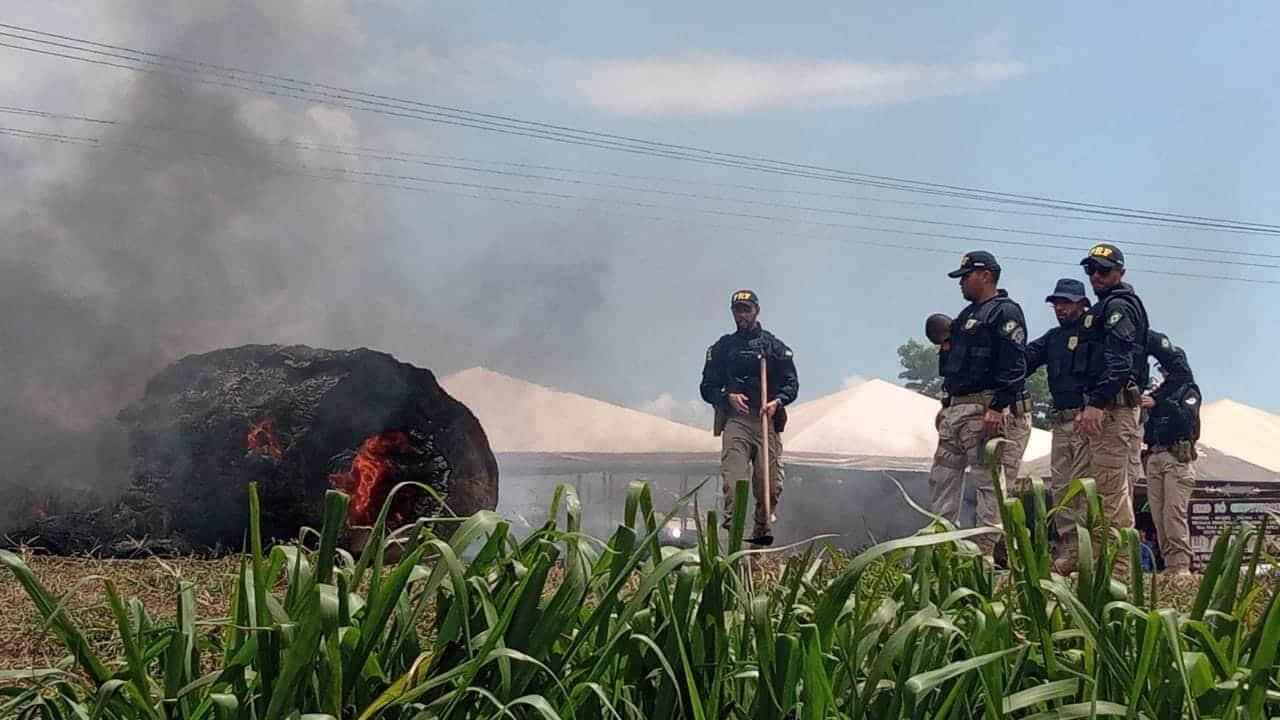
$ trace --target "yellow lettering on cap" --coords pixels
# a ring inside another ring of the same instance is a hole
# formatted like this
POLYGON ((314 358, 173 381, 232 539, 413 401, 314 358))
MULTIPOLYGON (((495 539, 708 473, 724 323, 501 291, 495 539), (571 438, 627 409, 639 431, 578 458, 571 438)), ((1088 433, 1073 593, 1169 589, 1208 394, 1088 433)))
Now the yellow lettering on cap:
POLYGON ((1099 245, 1094 247, 1090 252, 1090 256, 1104 257, 1108 258, 1113 255, 1113 250, 1108 247, 1099 245))
POLYGON ((970 259, 969 255, 964 255, 962 258, 960 265, 962 267, 968 264, 970 259))
POLYGON ((734 299, 736 300, 751 301, 751 294, 747 292, 740 292, 734 295, 734 299))

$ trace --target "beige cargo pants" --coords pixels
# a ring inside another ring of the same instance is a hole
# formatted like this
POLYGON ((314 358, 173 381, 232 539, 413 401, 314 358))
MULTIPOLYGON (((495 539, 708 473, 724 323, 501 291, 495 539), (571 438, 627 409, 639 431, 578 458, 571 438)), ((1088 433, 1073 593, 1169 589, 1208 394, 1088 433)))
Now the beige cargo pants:
POLYGON ((1191 463, 1179 461, 1169 450, 1154 451, 1147 459, 1148 497, 1166 571, 1190 571, 1191 554, 1187 508, 1195 485, 1194 469, 1191 463))
MULTIPOLYGON (((1134 444, 1141 441, 1140 408, 1117 405, 1106 410, 1099 435, 1085 438, 1085 452, 1090 461, 1087 476, 1094 478, 1108 529, 1122 530, 1135 527, 1132 493, 1132 461, 1134 444)), ((1127 550, 1118 554, 1114 570, 1118 574, 1128 574, 1129 556, 1127 550)), ((1101 535, 1097 535, 1095 541, 1101 542, 1101 535)))
MULTIPOLYGON (((943 409, 937 447, 929 477, 933 512, 960 527, 959 518, 966 480, 975 488, 977 499, 977 522, 982 526, 1002 528, 1001 508, 997 505, 995 492, 985 460, 985 444, 988 439, 983 435, 983 422, 986 406, 978 403, 959 403, 943 409)), ((1008 490, 1010 480, 1016 477, 1025 448, 1030 436, 1030 416, 1005 412, 1001 435, 1010 441, 999 446, 995 457, 1000 468, 998 476, 1002 493, 1008 490)), ((984 554, 991 555, 998 540, 999 535, 982 535, 973 539, 984 554)))
MULTIPOLYGON (((724 514, 722 524, 727 528, 732 518, 737 481, 750 477, 755 501, 753 538, 772 533, 772 517, 766 513, 764 502, 764 482, 761 419, 757 416, 733 415, 727 419, 722 436, 721 466, 724 514)), ((771 429, 769 433, 770 487, 770 506, 776 511, 784 483, 784 470, 782 460, 782 446, 779 434, 771 429)))
MULTIPOLYGON (((1052 441, 1051 449, 1050 488, 1055 506, 1060 504, 1075 479, 1088 476, 1089 466, 1086 438, 1075 430, 1073 416, 1065 416, 1051 421, 1052 441)), ((1077 549, 1077 523, 1084 524, 1086 516, 1083 496, 1077 495, 1063 510, 1054 515, 1054 523, 1059 539, 1057 557, 1069 560, 1074 565, 1077 549)))

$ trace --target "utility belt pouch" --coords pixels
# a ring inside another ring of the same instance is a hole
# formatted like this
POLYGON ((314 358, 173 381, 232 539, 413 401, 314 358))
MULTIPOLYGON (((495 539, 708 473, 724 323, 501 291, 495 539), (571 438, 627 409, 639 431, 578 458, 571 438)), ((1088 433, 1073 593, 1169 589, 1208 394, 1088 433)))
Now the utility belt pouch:
POLYGON ((1137 407, 1142 406, 1142 391, 1132 384, 1128 385, 1120 392, 1120 396, 1124 398, 1124 407, 1137 407))
POLYGON ((1199 456, 1193 443, 1183 439, 1173 444, 1171 452, 1175 459, 1182 463, 1194 462, 1199 456))
POLYGON ((1125 387, 1120 393, 1117 399, 1117 405, 1128 408, 1140 407, 1141 401, 1141 391, 1136 385, 1130 384, 1125 387))
POLYGON ((1013 414, 1019 416, 1031 414, 1033 408, 1033 404, 1030 394, 1024 392, 1019 395, 1012 406, 1013 414))

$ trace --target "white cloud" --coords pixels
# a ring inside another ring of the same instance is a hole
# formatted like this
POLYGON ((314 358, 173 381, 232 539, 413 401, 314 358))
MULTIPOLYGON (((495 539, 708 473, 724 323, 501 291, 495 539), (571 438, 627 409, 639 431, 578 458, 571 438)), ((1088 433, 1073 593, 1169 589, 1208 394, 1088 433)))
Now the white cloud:
POLYGON ((755 58, 708 51, 688 51, 677 55, 572 63, 571 81, 578 98, 593 107, 618 114, 722 114, 776 108, 827 106, 863 106, 902 103, 928 97, 960 95, 978 91, 994 83, 1016 77, 1025 71, 1024 64, 1008 61, 934 65, 910 64, 882 64, 790 58, 755 58))
POLYGON ((1026 66, 1001 52, 988 53, 997 41, 983 37, 979 43, 987 59, 971 62, 935 64, 887 64, 794 57, 743 56, 721 51, 691 49, 667 55, 600 59, 563 56, 543 50, 502 45, 445 48, 422 45, 410 49, 381 69, 382 74, 399 77, 409 74, 437 88, 446 88, 468 95, 500 95, 526 91, 576 102, 605 112, 622 115, 658 115, 729 114, 771 109, 803 109, 898 104, 924 98, 970 94, 1025 73, 1026 66))
POLYGON ((654 399, 642 404, 638 409, 647 413, 692 426, 710 429, 713 423, 714 411, 710 405, 700 400, 676 400, 671 393, 664 392, 654 399))

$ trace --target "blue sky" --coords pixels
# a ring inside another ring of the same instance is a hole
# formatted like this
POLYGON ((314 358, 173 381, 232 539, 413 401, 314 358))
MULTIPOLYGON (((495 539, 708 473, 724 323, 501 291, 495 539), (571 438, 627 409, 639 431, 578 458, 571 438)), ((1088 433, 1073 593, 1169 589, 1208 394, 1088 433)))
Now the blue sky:
MULTIPOLYGON (((1260 2, 1219 7, 1009 3, 896 5, 880 3, 624 3, 612 2, 427 4, 402 1, 291 0, 272 13, 273 49, 243 55, 233 34, 182 46, 183 54, 420 100, 628 135, 851 170, 1157 210, 1275 223, 1278 100, 1270 88, 1280 10, 1260 2)), ((367 207, 367 265, 361 282, 326 303, 346 303, 353 314, 380 302, 398 307, 396 322, 302 328, 290 337, 315 344, 369 344, 445 372, 475 364, 686 419, 695 407, 704 348, 732 326, 726 299, 740 285, 758 290, 764 305, 762 321, 795 349, 803 401, 841 388, 849 377, 896 378, 896 345, 923 334, 923 317, 962 308, 958 286, 944 275, 971 248, 1059 263, 1005 262, 1005 287, 1023 303, 1033 336, 1054 322, 1043 298, 1058 276, 1076 277, 1089 241, 947 228, 392 165, 397 171, 581 196, 552 209, 395 190, 380 191, 367 207), (873 225, 1067 246, 1062 249, 874 233, 801 221, 873 225), (725 209, 784 217, 790 222, 715 216, 673 208, 725 209), (867 241, 929 247, 938 253, 869 246, 867 241), (618 200, 660 203, 664 209, 619 208, 618 200)), ((1280 286, 1156 275, 1152 269, 1280 280, 1275 270, 1141 257, 1140 253, 1213 257, 1197 247, 1280 253, 1276 238, 969 212, 777 193, 749 193, 704 183, 744 183, 785 190, 929 201, 937 198, 647 158, 355 112, 321 115, 294 106, 288 111, 321 137, 382 148, 666 178, 647 187, 938 220, 1110 238, 1131 254, 1129 279, 1144 297, 1156 326, 1186 348, 1207 400, 1225 396, 1280 412, 1280 390, 1268 380, 1280 340, 1265 332, 1280 286), (1126 241, 1176 244, 1185 250, 1141 248, 1126 241)), ((11 20, 151 49, 175 43, 191 25, 237 27, 235 18, 200 18, 201 10, 119 12, 107 3, 21 3, 11 20)), ((33 60, 23 76, 0 75, 0 101, 28 100, 67 109, 111 102, 69 93, 60 64, 33 60)), ((72 86, 97 87, 92 70, 78 70, 72 86)), ((254 327, 245 339, 269 339, 272 327, 254 327)), ((637 183, 575 173, 578 180, 637 183)))

